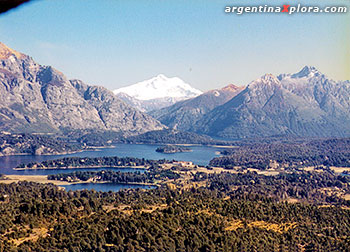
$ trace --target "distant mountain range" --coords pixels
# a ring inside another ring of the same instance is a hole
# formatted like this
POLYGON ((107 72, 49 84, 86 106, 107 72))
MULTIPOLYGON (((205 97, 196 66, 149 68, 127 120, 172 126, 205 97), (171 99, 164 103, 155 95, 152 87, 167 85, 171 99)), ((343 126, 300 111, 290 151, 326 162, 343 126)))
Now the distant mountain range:
POLYGON ((118 98, 110 91, 102 87, 93 86, 89 86, 78 80, 69 80, 60 72, 49 66, 43 66, 36 63, 31 57, 15 51, 0 42, 0 130, 15 132, 44 132, 48 133, 75 130, 100 130, 119 131, 129 135, 138 134, 153 130, 160 130, 166 128, 160 122, 148 115, 139 111, 118 98))
POLYGON ((15 51, 0 42, 0 130, 16 133, 35 133, 90 132, 117 132, 127 137, 153 131, 155 137, 173 132, 164 130, 168 128, 177 130, 184 136, 183 130, 211 136, 234 139, 279 136, 318 137, 350 137, 350 81, 335 81, 330 79, 315 68, 306 66, 296 74, 282 74, 278 76, 267 74, 252 82, 246 87, 229 86, 204 93, 191 87, 178 78, 168 78, 163 75, 114 91, 117 95, 102 87, 85 85, 81 80, 68 80, 62 73, 51 67, 38 64, 29 56, 15 51), (139 111, 146 110, 149 114, 139 111))
POLYGON ((153 78, 125 87, 117 89, 113 91, 118 97, 127 103, 142 111, 148 112, 153 110, 157 110, 171 105, 179 101, 195 97, 203 93, 202 92, 192 87, 179 78, 177 77, 169 78, 162 74, 161 74, 153 78))
POLYGON ((197 121, 192 129, 195 132, 216 136, 231 138, 238 138, 284 136, 289 135, 293 136, 310 137, 339 137, 350 136, 350 81, 333 81, 313 67, 306 66, 300 72, 293 74, 283 74, 276 77, 270 74, 267 74, 260 78, 252 82, 240 93, 224 104, 215 108, 203 116, 197 121))
POLYGON ((150 112, 150 114, 164 124, 172 128, 185 131, 189 131, 193 129, 194 123, 201 119, 207 113, 230 100, 242 91, 245 87, 238 87, 232 84, 220 89, 212 90, 204 93, 194 98, 193 98, 178 102, 171 106, 158 110, 150 112))

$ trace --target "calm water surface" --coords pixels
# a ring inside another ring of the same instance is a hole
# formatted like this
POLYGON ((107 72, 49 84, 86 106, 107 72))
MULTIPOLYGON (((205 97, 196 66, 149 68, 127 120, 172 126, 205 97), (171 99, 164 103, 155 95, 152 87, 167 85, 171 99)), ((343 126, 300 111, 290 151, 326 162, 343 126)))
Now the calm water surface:
MULTIPOLYGON (((32 175, 45 175, 66 172, 71 172, 77 169, 46 170, 36 170, 16 171, 12 169, 23 163, 27 164, 31 162, 38 162, 66 157, 99 157, 108 156, 131 157, 150 159, 156 160, 161 159, 191 161, 199 165, 207 165, 211 159, 217 156, 217 152, 223 149, 218 148, 203 146, 195 146, 189 147, 194 151, 189 152, 170 154, 159 153, 154 150, 161 145, 130 144, 119 144, 114 147, 94 150, 85 151, 77 153, 65 155, 51 155, 47 156, 41 155, 34 155, 12 156, 0 157, 0 173, 3 174, 32 175)), ((121 169, 109 168, 113 170, 132 171, 135 169, 121 169)), ((102 170, 101 169, 88 169, 89 171, 98 170, 102 170)), ((87 169, 78 169, 78 170, 82 171, 87 169)), ((107 167, 102 169, 108 169, 107 167)))
MULTIPOLYGON (((161 145, 131 144, 118 144, 113 147, 101 149, 85 151, 77 153, 65 155, 49 155, 51 156, 34 155, 12 156, 0 157, 0 174, 31 175, 46 175, 60 173, 66 173, 76 171, 86 171, 110 170, 126 172, 130 172, 139 171, 143 173, 144 169, 116 168, 110 168, 76 169, 37 170, 31 170, 17 171, 12 169, 23 163, 27 164, 31 162, 41 162, 47 160, 51 160, 66 157, 99 157, 108 156, 131 157, 150 159, 156 160, 161 159, 189 161, 199 165, 208 165, 209 161, 217 155, 218 151, 223 150, 221 148, 202 146, 191 146, 192 152, 189 152, 170 154, 159 153, 154 150, 161 145)), ((104 184, 100 186, 102 184, 80 184, 81 186, 76 185, 67 187, 67 189, 82 189, 78 187, 88 188, 89 187, 103 191, 107 190, 107 187, 114 188, 112 185, 104 184)), ((113 185, 116 186, 131 188, 131 185, 113 185)))

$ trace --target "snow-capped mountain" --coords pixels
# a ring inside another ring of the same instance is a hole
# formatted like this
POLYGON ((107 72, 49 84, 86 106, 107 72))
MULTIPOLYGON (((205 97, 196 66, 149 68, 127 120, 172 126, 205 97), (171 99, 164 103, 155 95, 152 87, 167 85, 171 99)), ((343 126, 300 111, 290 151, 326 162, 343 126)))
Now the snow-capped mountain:
POLYGON ((155 109, 159 109, 164 107, 169 106, 179 101, 195 97, 203 93, 201 91, 192 87, 179 78, 175 77, 169 78, 162 74, 159 75, 148 80, 143 81, 129 86, 117 89, 113 91, 118 97, 122 99, 127 103, 134 106, 142 111, 150 111, 155 109))

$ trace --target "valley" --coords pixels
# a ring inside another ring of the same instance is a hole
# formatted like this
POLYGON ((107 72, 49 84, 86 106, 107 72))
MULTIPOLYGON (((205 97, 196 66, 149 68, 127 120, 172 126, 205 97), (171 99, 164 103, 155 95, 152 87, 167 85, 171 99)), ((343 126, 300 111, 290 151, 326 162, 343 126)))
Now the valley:
POLYGON ((244 1, 168 1, 0 0, 0 252, 350 252, 350 30, 349 1, 333 0, 320 7, 304 0, 289 4, 270 0, 239 3, 244 1), (245 13, 226 14, 227 4, 245 13), (316 14, 308 12, 311 8, 324 9, 316 14))
POLYGON ((333 81, 313 67, 307 66, 297 73, 277 75, 267 74, 244 86, 231 85, 202 93, 179 78, 162 75, 111 92, 104 87, 89 85, 79 80, 70 80, 62 73, 52 67, 38 64, 29 56, 15 51, 0 43, 0 251, 99 251, 103 252, 128 251, 349 251, 350 211, 350 156, 349 81, 333 81))

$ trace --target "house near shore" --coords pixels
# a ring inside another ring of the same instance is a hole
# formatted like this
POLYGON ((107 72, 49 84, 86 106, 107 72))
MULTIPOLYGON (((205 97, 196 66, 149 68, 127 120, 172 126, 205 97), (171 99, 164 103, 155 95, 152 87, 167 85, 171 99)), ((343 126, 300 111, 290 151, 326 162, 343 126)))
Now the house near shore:
POLYGON ((193 162, 187 161, 177 161, 172 163, 174 164, 172 165, 177 165, 181 167, 189 167, 193 166, 193 162))

